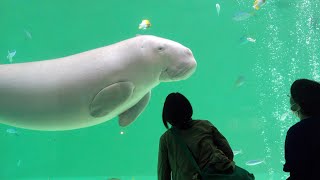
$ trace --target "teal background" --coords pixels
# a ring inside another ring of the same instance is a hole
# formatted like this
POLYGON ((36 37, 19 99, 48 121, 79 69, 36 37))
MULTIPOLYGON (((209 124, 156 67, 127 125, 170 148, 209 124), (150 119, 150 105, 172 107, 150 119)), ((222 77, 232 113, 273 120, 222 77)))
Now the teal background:
POLYGON ((298 78, 308 78, 320 81, 319 65, 320 0, 267 0, 265 5, 247 20, 235 21, 231 18, 239 11, 251 13, 253 1, 241 0, 224 1, 220 0, 164 0, 160 1, 150 0, 58 0, 54 1, 44 0, 0 0, 0 63, 9 64, 7 57, 8 50, 16 50, 17 54, 13 58, 13 63, 36 61, 61 57, 112 44, 133 37, 137 34, 150 34, 174 40, 190 48, 199 64, 196 71, 188 80, 162 84, 153 89, 151 101, 146 109, 134 123, 123 130, 118 125, 117 118, 92 127, 70 131, 52 132, 33 131, 16 128, 18 135, 5 132, 10 126, 0 125, 0 180, 29 179, 106 179, 111 177, 132 180, 156 179, 158 146, 160 136, 166 131, 161 120, 162 106, 167 93, 178 91, 187 96, 194 107, 194 119, 209 119, 226 137, 234 150, 242 150, 235 158, 236 164, 254 173, 258 179, 284 179, 288 174, 281 171, 284 161, 284 142, 287 129, 299 120, 289 111, 288 96, 291 83, 298 78), (146 30, 139 30, 138 25, 144 19, 150 19, 152 26, 146 30), (240 38, 245 35, 256 39, 256 43, 241 44, 240 38), (263 160, 264 162, 255 166, 248 166, 244 163, 250 160, 263 160), (220 4, 221 10, 218 17, 215 6, 216 2, 220 4), (236 80, 243 76, 242 86, 237 86, 236 80), (31 34, 32 38, 28 37, 25 30, 31 34), (119 131, 125 131, 122 136, 119 131))

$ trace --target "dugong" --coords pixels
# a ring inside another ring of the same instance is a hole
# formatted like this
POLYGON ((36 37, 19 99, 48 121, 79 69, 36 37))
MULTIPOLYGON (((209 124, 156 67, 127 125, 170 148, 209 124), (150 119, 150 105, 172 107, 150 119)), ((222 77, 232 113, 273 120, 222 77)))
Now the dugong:
POLYGON ((142 112, 148 104, 152 89, 162 82, 167 82, 183 80, 191 76, 196 69, 197 63, 190 49, 174 41, 151 35, 140 35, 111 45, 60 58, 30 62, 0 65, 0 123, 26 129, 48 131, 58 131, 84 128, 99 124, 112 119, 118 116, 120 126, 125 127, 132 123, 142 112))

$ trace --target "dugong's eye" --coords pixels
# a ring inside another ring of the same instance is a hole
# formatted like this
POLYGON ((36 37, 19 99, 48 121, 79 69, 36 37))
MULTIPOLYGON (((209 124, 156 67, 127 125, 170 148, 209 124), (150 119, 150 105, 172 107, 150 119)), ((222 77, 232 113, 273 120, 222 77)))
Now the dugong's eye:
POLYGON ((164 47, 163 46, 159 46, 157 49, 159 50, 157 51, 163 51, 164 49, 164 47))

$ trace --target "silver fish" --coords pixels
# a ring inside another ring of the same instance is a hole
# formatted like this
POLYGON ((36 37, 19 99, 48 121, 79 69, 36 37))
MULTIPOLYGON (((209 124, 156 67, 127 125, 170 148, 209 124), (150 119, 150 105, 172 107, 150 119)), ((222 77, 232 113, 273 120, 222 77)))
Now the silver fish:
POLYGON ((8 59, 11 64, 13 60, 13 58, 16 54, 16 50, 10 51, 8 49, 8 53, 7 58, 8 59))
POLYGON ((242 150, 233 150, 233 154, 236 155, 243 153, 242 152, 242 150))
POLYGON ((17 130, 13 128, 9 128, 5 131, 9 134, 10 134, 14 135, 19 136, 19 134, 17 130))
POLYGON ((265 162, 264 160, 250 160, 245 163, 245 164, 249 166, 253 166, 258 165, 262 163, 266 163, 265 162))
POLYGON ((31 34, 28 30, 24 29, 25 35, 26 33, 27 38, 32 39, 32 35, 31 34))
POLYGON ((238 77, 235 82, 235 87, 239 87, 243 85, 245 82, 245 77, 243 76, 238 76, 238 77))

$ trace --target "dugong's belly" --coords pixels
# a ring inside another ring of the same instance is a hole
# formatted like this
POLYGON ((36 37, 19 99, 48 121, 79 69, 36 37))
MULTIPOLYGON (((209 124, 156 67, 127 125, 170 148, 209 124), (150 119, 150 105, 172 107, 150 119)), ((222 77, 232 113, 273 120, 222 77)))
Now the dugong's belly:
POLYGON ((13 81, 7 78, 0 78, 0 123, 11 125, 24 128, 37 129, 49 129, 74 128, 77 123, 77 126, 86 125, 94 120, 89 114, 88 105, 93 97, 93 93, 85 87, 78 84, 77 86, 70 84, 67 86, 62 82, 58 83, 58 82, 53 83, 52 79, 43 81, 39 78, 34 77, 28 80, 24 78, 16 76, 17 80, 13 81), (12 82, 12 85, 7 83, 12 82))
POLYGON ((41 88, 21 87, 17 86, 9 89, 0 88, 0 123, 28 129, 41 130, 47 130, 51 131, 58 130, 69 130, 92 126, 104 122, 113 118, 124 111, 128 109, 139 101, 139 99, 143 97, 144 93, 134 93, 130 99, 123 105, 116 108, 107 115, 100 118, 93 117, 90 115, 89 108, 90 104, 96 93, 95 93, 89 89, 86 90, 84 86, 82 91, 75 91, 67 88, 41 88))
POLYGON ((111 119, 132 106, 142 98, 148 90, 141 91, 134 93, 130 99, 122 106, 116 108, 106 116, 99 118, 91 117, 89 110, 89 106, 96 94, 105 87, 113 83, 118 74, 114 74, 109 79, 105 77, 106 74, 99 74, 87 65, 85 70, 75 66, 73 70, 68 69, 64 69, 63 63, 51 63, 55 61, 46 61, 48 62, 23 63, 23 67, 21 64, 6 65, 0 66, 0 123, 28 129, 53 131, 56 130, 67 130, 81 128, 98 124, 111 119), (62 65, 60 68, 56 67, 57 64, 62 65), (56 72, 58 68, 61 72, 56 72))
POLYGON ((34 129, 35 128, 43 129, 60 128, 59 126, 67 127, 71 128, 77 119, 78 125, 80 120, 84 122, 92 120, 88 112, 88 97, 83 96, 86 94, 73 93, 67 90, 63 91, 58 88, 53 89, 37 87, 33 88, 24 86, 23 88, 21 85, 9 89, 5 88, 0 88, 0 122, 14 126, 34 129))

